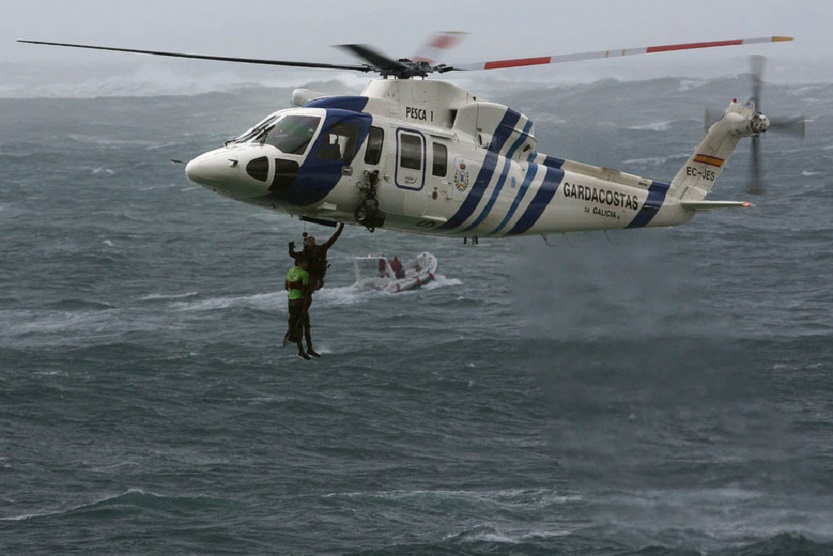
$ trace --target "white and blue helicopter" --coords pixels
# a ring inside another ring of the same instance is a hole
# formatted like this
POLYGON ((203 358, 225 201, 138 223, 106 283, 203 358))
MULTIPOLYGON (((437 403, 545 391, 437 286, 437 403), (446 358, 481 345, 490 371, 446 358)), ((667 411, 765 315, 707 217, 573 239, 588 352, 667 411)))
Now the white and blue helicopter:
POLYGON ((732 101, 672 180, 667 182, 538 153, 533 122, 515 109, 486 101, 447 82, 427 78, 429 74, 507 68, 693 49, 791 41, 790 37, 769 37, 670 45, 460 65, 435 64, 432 58, 460 37, 455 33, 438 34, 424 57, 394 60, 363 44, 343 47, 366 62, 357 66, 225 57, 159 51, 22 40, 27 43, 228 62, 375 72, 381 77, 370 82, 360 96, 332 96, 301 89, 292 93, 293 108, 278 110, 235 139, 186 163, 187 178, 227 197, 329 226, 339 222, 410 233, 469 238, 476 242, 478 238, 681 225, 702 209, 751 206, 749 202, 705 200, 740 139, 752 136, 757 156, 757 137, 773 125, 759 110, 760 79, 756 77, 752 98, 747 103, 732 101))

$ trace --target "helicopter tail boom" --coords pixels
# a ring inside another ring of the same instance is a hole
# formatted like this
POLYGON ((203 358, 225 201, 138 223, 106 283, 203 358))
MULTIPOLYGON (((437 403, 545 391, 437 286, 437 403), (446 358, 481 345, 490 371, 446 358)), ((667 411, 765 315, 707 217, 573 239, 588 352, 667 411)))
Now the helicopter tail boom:
POLYGON ((734 99, 724 113, 722 118, 711 126, 706 137, 672 180, 668 195, 681 201, 682 206, 689 205, 693 208, 700 209, 698 203, 704 200, 711 190, 724 168, 729 157, 734 151, 741 138, 755 136, 767 130, 770 121, 763 115, 756 111, 754 105, 741 105, 734 99))

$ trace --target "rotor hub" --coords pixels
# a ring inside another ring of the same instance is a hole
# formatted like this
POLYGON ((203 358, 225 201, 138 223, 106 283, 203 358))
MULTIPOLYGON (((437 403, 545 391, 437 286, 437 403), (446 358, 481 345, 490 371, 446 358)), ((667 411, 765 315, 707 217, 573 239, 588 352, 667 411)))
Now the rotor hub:
POLYGON ((751 124, 751 128, 753 132, 757 134, 766 132, 770 125, 770 121, 765 115, 758 113, 752 119, 751 124))

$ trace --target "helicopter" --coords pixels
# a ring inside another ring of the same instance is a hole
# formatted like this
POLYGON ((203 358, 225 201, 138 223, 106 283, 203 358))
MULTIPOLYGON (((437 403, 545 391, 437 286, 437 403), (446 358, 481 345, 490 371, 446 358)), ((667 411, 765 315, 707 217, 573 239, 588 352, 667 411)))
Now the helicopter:
POLYGON ((379 74, 359 95, 339 96, 298 89, 292 93, 292 108, 277 110, 239 136, 187 162, 186 178, 229 198, 295 216, 301 220, 331 226, 341 223, 360 225, 372 232, 378 228, 400 232, 471 239, 569 232, 678 226, 702 210, 755 206, 746 201, 705 200, 740 140, 750 136, 755 142, 772 124, 759 110, 759 85, 749 102, 731 101, 671 181, 663 181, 539 153, 533 122, 517 110, 485 100, 446 81, 429 79, 432 74, 509 68, 685 50, 791 41, 791 37, 776 36, 658 46, 456 65, 433 61, 460 37, 455 33, 440 33, 429 44, 425 55, 394 60, 370 46, 355 44, 340 46, 364 62, 353 65, 254 59, 27 40, 17 42, 160 56, 254 64, 345 70, 379 74))

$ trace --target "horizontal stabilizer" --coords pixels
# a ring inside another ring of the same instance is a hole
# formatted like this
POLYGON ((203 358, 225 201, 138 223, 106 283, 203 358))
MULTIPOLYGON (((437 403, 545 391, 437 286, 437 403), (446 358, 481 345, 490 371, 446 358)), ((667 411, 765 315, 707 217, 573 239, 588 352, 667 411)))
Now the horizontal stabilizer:
POLYGON ((755 205, 749 202, 729 201, 681 201, 680 204, 684 209, 695 211, 716 209, 723 208, 746 208, 755 207, 755 205))

